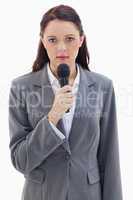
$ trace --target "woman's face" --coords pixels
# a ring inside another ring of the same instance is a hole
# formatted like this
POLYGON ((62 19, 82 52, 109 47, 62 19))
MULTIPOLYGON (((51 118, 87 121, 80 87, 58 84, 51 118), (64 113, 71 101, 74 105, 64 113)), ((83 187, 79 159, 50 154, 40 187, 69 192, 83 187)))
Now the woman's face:
POLYGON ((61 63, 65 63, 69 65, 70 67, 70 71, 73 71, 75 67, 75 60, 78 54, 78 51, 82 44, 84 37, 79 35, 79 31, 75 25, 71 22, 58 20, 59 19, 55 19, 55 20, 50 21, 44 31, 43 36, 41 39, 44 46, 46 50, 50 61, 50 65, 53 66, 54 66, 54 70, 56 73, 57 66, 61 63))

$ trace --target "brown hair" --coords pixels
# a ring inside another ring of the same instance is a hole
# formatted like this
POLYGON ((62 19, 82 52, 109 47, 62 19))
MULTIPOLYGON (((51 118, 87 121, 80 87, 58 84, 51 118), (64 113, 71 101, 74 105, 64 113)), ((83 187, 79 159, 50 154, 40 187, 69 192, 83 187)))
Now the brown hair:
MULTIPOLYGON (((81 21, 79 16, 75 10, 72 7, 64 5, 60 5, 55 7, 54 7, 49 10, 44 14, 40 23, 40 35, 42 38, 43 34, 43 33, 46 27, 49 22, 55 19, 59 19, 60 20, 73 22, 79 30, 80 36, 84 35, 84 40, 81 47, 80 46, 79 50, 78 54, 76 58, 76 62, 80 64, 82 68, 86 69, 90 71, 89 66, 88 68, 89 60, 89 53, 87 47, 86 38, 83 29, 81 21)), ((47 52, 41 40, 40 38, 37 55, 32 67, 32 71, 34 72, 38 71, 43 68, 45 63, 49 62, 49 58, 47 54, 47 52)))

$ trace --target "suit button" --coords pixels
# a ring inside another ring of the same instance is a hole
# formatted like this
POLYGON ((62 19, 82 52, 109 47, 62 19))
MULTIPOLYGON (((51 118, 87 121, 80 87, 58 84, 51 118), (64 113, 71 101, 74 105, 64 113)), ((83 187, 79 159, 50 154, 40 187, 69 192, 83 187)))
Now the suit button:
POLYGON ((66 154, 65 158, 66 156, 66 160, 69 160, 70 159, 70 155, 68 154, 66 154))

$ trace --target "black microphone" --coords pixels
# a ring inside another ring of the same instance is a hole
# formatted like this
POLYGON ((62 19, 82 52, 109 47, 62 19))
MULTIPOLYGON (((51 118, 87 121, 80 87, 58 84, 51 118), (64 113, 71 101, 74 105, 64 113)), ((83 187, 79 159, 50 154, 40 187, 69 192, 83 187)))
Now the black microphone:
MULTIPOLYGON (((69 81, 70 69, 69 71, 69 66, 67 64, 63 63, 59 65, 57 69, 57 73, 59 80, 60 86, 62 87, 68 84, 69 83, 68 79, 69 81)), ((66 112, 67 114, 69 112, 69 108, 66 112)))

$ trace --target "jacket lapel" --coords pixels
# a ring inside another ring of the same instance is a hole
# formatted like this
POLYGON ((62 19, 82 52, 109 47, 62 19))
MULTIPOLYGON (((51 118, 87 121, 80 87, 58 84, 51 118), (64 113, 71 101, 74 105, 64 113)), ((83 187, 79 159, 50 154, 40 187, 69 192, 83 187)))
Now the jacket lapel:
POLYGON ((92 88, 95 83, 95 82, 91 76, 92 75, 89 75, 88 71, 83 69, 79 64, 80 75, 80 79, 79 86, 77 94, 76 103, 74 114, 70 131, 69 136, 69 143, 71 147, 72 142, 74 141, 76 142, 76 136, 77 130, 79 131, 78 127, 80 127, 81 130, 83 130, 85 123, 87 123, 88 118, 87 120, 84 116, 86 111, 86 104, 87 96, 89 92, 92 88), (75 138, 74 140, 71 139, 75 138), (85 121, 86 119, 86 122, 85 121))

